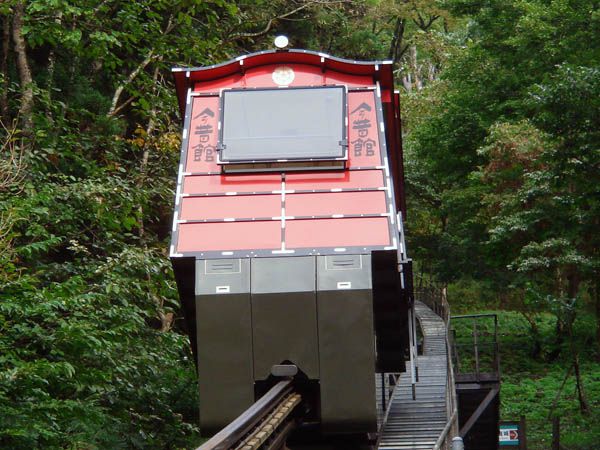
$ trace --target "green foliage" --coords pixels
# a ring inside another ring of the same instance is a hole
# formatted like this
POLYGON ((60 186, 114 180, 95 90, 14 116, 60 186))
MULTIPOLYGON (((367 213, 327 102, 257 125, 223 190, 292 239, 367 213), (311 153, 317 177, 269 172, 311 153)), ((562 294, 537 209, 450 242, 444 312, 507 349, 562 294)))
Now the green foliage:
MULTIPOLYGON (((450 281, 449 294, 454 312, 479 312, 483 308, 509 308, 519 312, 500 311, 502 387, 502 418, 513 420, 524 414, 528 421, 528 448, 545 450, 551 445, 551 415, 561 416, 561 443, 570 449, 594 449, 600 434, 598 410, 600 366, 594 362, 600 349, 599 280, 600 257, 598 240, 600 185, 598 133, 600 126, 599 88, 600 46, 592 36, 598 31, 597 1, 490 1, 450 0, 445 3, 455 15, 468 14, 471 20, 465 46, 454 54, 439 82, 407 97, 412 106, 407 139, 409 198, 414 212, 409 216, 410 248, 417 248, 422 270, 432 272, 440 281, 450 281), (586 414, 575 390, 575 375, 571 373, 560 395, 561 386, 568 370, 581 360, 581 380, 590 408, 586 414)), ((463 362, 468 365, 473 358, 467 353, 463 362)))
POLYGON ((45 281, 30 276, 5 284, 0 300, 0 339, 1 355, 0 398, 5 412, 0 421, 0 443, 6 448, 129 448, 181 446, 193 432, 195 390, 192 359, 186 339, 178 334, 161 332, 151 327, 157 311, 169 311, 178 304, 167 261, 162 252, 126 248, 117 255, 93 261, 89 257, 77 258, 80 268, 64 263, 64 282, 45 281))
MULTIPOLYGON (((169 70, 174 65, 195 66, 213 64, 252 50, 270 48, 274 34, 288 33, 294 46, 327 51, 348 58, 366 59, 387 58, 397 19, 407 20, 406 38, 416 43, 418 11, 426 18, 440 11, 421 2, 389 4, 377 1, 339 2, 270 2, 175 0, 125 2, 116 0, 13 0, 0 4, 0 27, 8 32, 7 50, 0 61, 0 98, 2 156, 8 163, 0 165, 0 396, 0 448, 189 448, 198 442, 195 371, 166 251, 171 226, 173 193, 180 142, 179 116, 169 70), (30 87, 34 101, 28 117, 18 117, 22 99, 30 87), (23 56, 34 79, 30 86, 23 85, 19 56, 23 56), (12 35, 23 37, 25 48, 18 51, 12 35), (33 124, 33 129, 19 129, 19 124, 33 124), (15 19, 22 8, 22 27, 15 19)), ((420 36, 425 54, 437 54, 436 40, 420 36)))
MULTIPOLYGON (((593 360, 593 352, 584 344, 594 338, 594 318, 589 312, 580 314, 575 324, 576 338, 580 343, 579 348, 586 349, 582 354, 582 379, 592 412, 588 416, 580 412, 574 378, 572 374, 565 383, 562 393, 558 394, 570 364, 567 353, 564 358, 551 362, 543 358, 531 358, 534 343, 531 337, 530 325, 523 315, 515 311, 485 309, 485 301, 473 301, 470 306, 459 308, 460 313, 487 312, 498 314, 500 359, 502 375, 501 396, 501 420, 517 420, 522 416, 526 416, 527 424, 528 448, 534 450, 547 450, 551 444, 552 423, 549 415, 559 416, 561 420, 561 444, 572 450, 588 450, 594 447, 600 436, 600 365, 593 360)), ((553 314, 542 313, 536 319, 545 354, 550 352, 555 341, 555 318, 553 314)), ((468 342, 472 331, 472 323, 456 319, 453 323, 459 337, 468 342)), ((485 341, 485 333, 492 332, 491 321, 483 323, 476 324, 485 341)), ((459 299, 460 287, 450 285, 450 299, 459 299)), ((453 305, 453 314, 458 313, 453 305)), ((472 286, 468 292, 476 290, 472 286)))
MULTIPOLYGON (((14 449, 189 448, 198 442, 195 366, 181 316, 175 286, 166 251, 179 144, 176 103, 166 69, 173 64, 217 62, 227 52, 217 27, 197 27, 229 20, 238 9, 230 2, 140 2, 43 0, 27 2, 21 29, 34 82, 33 134, 13 127, 22 89, 12 41, 0 77, 7 89, 7 109, 2 110, 0 189, 0 447, 14 449)), ((1 27, 11 27, 16 2, 8 2, 0 8, 1 27)))
POLYGON ((410 227, 414 232, 413 245, 419 246, 420 256, 442 281, 471 277, 491 282, 501 298, 512 287, 536 289, 539 295, 573 299, 581 292, 596 295, 594 285, 600 266, 597 241, 599 184, 599 81, 600 47, 593 36, 600 26, 595 1, 527 1, 449 1, 445 3, 454 14, 471 14, 467 44, 449 64, 440 83, 418 94, 412 100, 426 106, 415 115, 407 140, 412 174, 407 174, 415 208, 425 210, 410 227))
MULTIPOLYGON (((600 18, 596 0, 490 0, 309 2, 214 0, 210 1, 12 0, 0 3, 1 28, 9 31, 8 51, 0 61, 0 274, 0 448, 183 448, 197 444, 197 400, 194 368, 166 252, 179 147, 179 117, 168 70, 172 65, 210 65, 249 51, 270 48, 274 34, 288 33, 293 47, 308 48, 354 59, 393 59, 403 92, 406 169, 409 195, 409 248, 420 270, 452 284, 450 298, 464 298, 463 309, 484 299, 486 303, 520 308, 519 333, 531 339, 531 366, 522 373, 544 372, 543 385, 555 391, 560 349, 580 353, 587 359, 592 323, 587 313, 590 303, 599 302, 599 204, 600 18), (24 87, 12 35, 15 15, 24 4, 21 30, 33 83, 24 87), (20 105, 29 87, 33 91, 32 129, 18 129, 20 105), (557 323, 569 337, 557 340, 557 323), (554 357, 556 366, 543 366, 554 357)), ((517 381, 520 360, 505 357, 510 374, 506 396, 518 397, 517 381)), ((518 414, 534 404, 532 383, 524 385, 528 400, 509 412, 518 414)), ((597 380, 595 366, 587 360, 584 378, 587 386, 597 380)), ((551 396, 535 387, 534 399, 551 396)), ((589 388, 596 404, 597 389, 589 388)))

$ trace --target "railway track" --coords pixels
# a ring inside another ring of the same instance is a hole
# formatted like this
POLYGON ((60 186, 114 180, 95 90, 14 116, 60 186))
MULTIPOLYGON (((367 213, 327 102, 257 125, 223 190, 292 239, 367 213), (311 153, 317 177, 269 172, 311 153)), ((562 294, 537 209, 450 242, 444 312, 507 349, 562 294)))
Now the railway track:
POLYGON ((276 450, 285 448, 285 444, 287 437, 296 426, 298 418, 296 412, 302 403, 302 396, 293 389, 292 380, 285 380, 279 382, 254 404, 226 427, 201 446, 196 450, 276 450))

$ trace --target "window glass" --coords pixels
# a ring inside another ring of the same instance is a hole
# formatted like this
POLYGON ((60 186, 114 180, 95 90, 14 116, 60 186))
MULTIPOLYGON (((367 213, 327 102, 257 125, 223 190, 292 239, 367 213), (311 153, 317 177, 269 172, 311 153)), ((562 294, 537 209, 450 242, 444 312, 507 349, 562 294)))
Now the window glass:
POLYGON ((223 92, 222 110, 221 161, 228 162, 253 161, 271 161, 283 159, 329 159, 345 157, 345 147, 341 144, 344 138, 345 104, 343 87, 326 87, 324 88, 299 88, 251 90, 229 90, 223 92))

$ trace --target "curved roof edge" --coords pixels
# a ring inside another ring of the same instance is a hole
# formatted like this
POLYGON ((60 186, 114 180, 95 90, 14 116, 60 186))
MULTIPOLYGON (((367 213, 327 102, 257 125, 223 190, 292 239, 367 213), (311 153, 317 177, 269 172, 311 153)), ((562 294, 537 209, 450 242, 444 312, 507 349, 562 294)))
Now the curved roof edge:
POLYGON ((240 56, 225 62, 209 66, 199 67, 172 67, 173 74, 182 115, 185 105, 187 89, 193 82, 217 79, 255 67, 268 64, 287 63, 307 64, 343 73, 375 76, 380 83, 381 88, 393 90, 393 66, 392 61, 358 61, 339 58, 320 52, 298 49, 291 49, 287 50, 267 50, 240 56))

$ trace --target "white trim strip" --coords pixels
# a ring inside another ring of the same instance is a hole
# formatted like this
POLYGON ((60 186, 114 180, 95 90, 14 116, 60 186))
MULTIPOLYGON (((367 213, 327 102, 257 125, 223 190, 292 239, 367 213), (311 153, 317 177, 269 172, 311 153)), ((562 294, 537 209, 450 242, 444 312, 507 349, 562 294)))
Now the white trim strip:
POLYGON ((387 156, 384 156, 384 166, 385 174, 386 178, 389 178, 390 174, 389 169, 389 165, 387 156))
POLYGON ((178 184, 177 187, 176 192, 175 205, 178 206, 180 202, 181 196, 181 184, 178 184))

